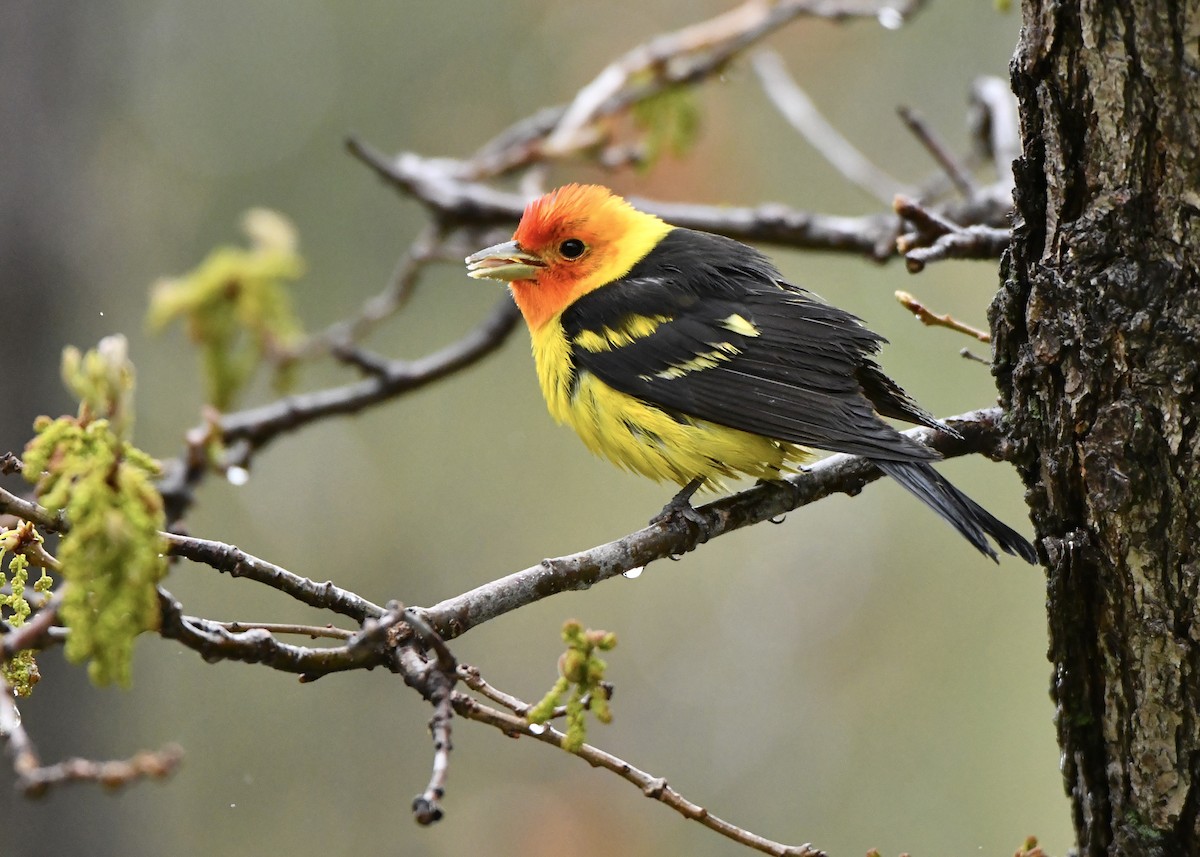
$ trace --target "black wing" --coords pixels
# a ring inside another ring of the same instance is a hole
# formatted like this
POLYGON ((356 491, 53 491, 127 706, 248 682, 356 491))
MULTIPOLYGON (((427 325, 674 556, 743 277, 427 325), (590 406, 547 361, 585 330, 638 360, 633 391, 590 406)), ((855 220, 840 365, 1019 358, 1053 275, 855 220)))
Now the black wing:
POLYGON ((576 301, 562 316, 576 371, 590 372, 610 386, 668 410, 793 443, 879 459, 905 461, 937 459, 937 453, 903 436, 879 417, 881 413, 945 429, 889 379, 871 358, 884 340, 851 315, 790 284, 765 256, 739 243, 717 236, 677 228, 617 283, 595 290, 576 301))

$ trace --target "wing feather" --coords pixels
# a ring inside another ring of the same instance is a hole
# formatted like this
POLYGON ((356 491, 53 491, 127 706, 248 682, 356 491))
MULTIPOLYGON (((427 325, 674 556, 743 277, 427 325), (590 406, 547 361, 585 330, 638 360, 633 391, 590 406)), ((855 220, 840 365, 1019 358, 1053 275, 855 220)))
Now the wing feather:
POLYGON ((571 355, 577 372, 589 372, 614 388, 665 409, 792 443, 888 460, 907 461, 937 459, 937 453, 908 439, 879 417, 883 413, 941 427, 881 372, 872 358, 884 340, 864 327, 854 315, 824 303, 804 289, 788 283, 766 257, 718 236, 676 228, 624 278, 581 297, 562 316, 563 325, 572 343, 584 333, 629 329, 632 317, 663 319, 649 333, 604 350, 589 350, 574 344, 571 355))

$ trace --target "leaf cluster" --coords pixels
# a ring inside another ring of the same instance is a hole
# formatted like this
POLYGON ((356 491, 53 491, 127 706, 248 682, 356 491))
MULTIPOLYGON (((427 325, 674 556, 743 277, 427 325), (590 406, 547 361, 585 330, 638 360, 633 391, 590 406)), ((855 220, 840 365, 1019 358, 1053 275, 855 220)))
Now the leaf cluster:
MULTIPOLYGON (((183 319, 189 336, 200 346, 208 400, 220 410, 227 410, 260 363, 271 357, 282 358, 303 331, 284 283, 298 279, 304 273, 304 263, 298 252, 295 228, 282 214, 266 209, 251 209, 243 218, 243 229, 250 240, 250 248, 228 246, 215 248, 196 269, 180 277, 161 279, 153 286, 147 320, 151 328, 158 331, 176 319, 183 319)), ((278 359, 276 386, 287 386, 291 361, 278 359)))
POLYGON ((569 620, 563 625, 562 638, 569 648, 560 656, 558 666, 560 676, 546 696, 530 710, 526 717, 529 723, 539 724, 547 722, 557 714, 557 708, 563 696, 569 693, 565 706, 566 726, 563 748, 573 753, 586 742, 586 711, 591 710, 601 723, 610 723, 613 717, 608 703, 609 689, 603 680, 608 664, 595 653, 612 649, 616 644, 616 636, 611 632, 586 629, 577 620, 569 620))

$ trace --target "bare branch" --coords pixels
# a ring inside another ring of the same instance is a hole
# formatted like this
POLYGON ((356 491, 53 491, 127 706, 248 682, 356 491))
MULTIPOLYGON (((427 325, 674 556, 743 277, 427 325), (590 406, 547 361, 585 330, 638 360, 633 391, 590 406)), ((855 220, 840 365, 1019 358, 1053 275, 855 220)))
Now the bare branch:
MULTIPOLYGON (((585 742, 575 753, 594 767, 606 769, 639 788, 645 796, 663 803, 682 815, 740 844, 777 857, 824 857, 824 853, 810 845, 790 846, 767 839, 719 818, 700 805, 688 800, 668 785, 665 779, 648 774, 626 761, 585 742)), ((455 692, 452 697, 453 709, 462 717, 490 725, 513 737, 529 737, 549 745, 561 748, 566 734, 546 725, 532 726, 520 717, 485 705, 465 694, 455 692)), ((529 705, 520 703, 527 710, 529 705)))
POLYGON ((356 317, 334 323, 321 332, 309 336, 283 356, 290 360, 311 359, 322 354, 347 348, 363 338, 381 322, 394 314, 404 306, 412 292, 423 268, 434 257, 440 238, 439 230, 429 225, 421 232, 398 262, 387 284, 383 290, 365 302, 356 317))
POLYGON ((453 171, 459 178, 475 180, 496 177, 522 167, 570 155, 601 142, 606 132, 599 127, 602 121, 628 110, 631 106, 669 88, 697 82, 725 68, 735 56, 802 15, 838 20, 855 17, 887 18, 900 23, 918 10, 924 0, 782 0, 772 3, 750 0, 713 18, 659 36, 631 50, 607 66, 593 81, 581 89, 569 105, 545 108, 507 128, 479 150, 469 161, 456 164, 453 171))
POLYGON ((412 806, 415 819, 421 826, 433 823, 444 817, 440 802, 445 794, 451 750, 451 722, 453 717, 452 694, 457 678, 457 663, 442 639, 425 621, 419 611, 408 609, 403 612, 403 618, 415 632, 416 639, 435 652, 435 658, 431 661, 424 658, 410 647, 399 650, 399 658, 408 684, 418 689, 433 706, 434 712, 429 725, 435 748, 431 777, 425 790, 413 800, 412 806))
POLYGON ((385 634, 398 620, 385 614, 381 620, 368 619, 372 632, 360 631, 344 645, 321 648, 304 647, 281 643, 265 630, 255 628, 237 633, 231 631, 222 623, 183 614, 181 605, 169 592, 159 587, 159 602, 161 620, 160 635, 166 639, 172 639, 197 652, 208 662, 228 660, 254 664, 260 663, 279 671, 299 674, 304 681, 311 681, 330 673, 385 665, 391 666, 391 648, 385 634))
POLYGON ((944 143, 940 137, 916 110, 906 106, 902 106, 897 109, 898 114, 906 126, 918 139, 940 167, 960 194, 966 199, 973 199, 977 194, 976 184, 967 171, 944 143))
POLYGON ((911 294, 905 291, 899 290, 894 293, 897 301, 914 315, 919 321, 928 326, 941 326, 973 337, 981 342, 990 343, 992 338, 989 333, 959 321, 949 314, 935 314, 911 294))
POLYGON ((1014 184, 1013 163, 1021 155, 1021 147, 1016 98, 1008 81, 994 76, 985 76, 974 80, 971 89, 971 112, 969 121, 978 151, 995 164, 998 178, 996 193, 1010 199, 1014 184))
MULTIPOLYGON (((422 387, 472 365, 499 347, 517 325, 518 313, 510 298, 504 297, 481 323, 461 339, 430 355, 411 361, 389 361, 383 373, 347 385, 286 397, 264 406, 224 415, 217 420, 216 428, 225 444, 245 443, 242 460, 246 464, 252 454, 282 434, 331 416, 354 414, 370 406, 422 387)), ((160 482, 159 488, 167 504, 169 521, 177 520, 191 502, 191 491, 207 471, 206 463, 192 456, 164 464, 167 474, 160 482)), ((192 430, 201 434, 210 430, 206 425, 192 430)))
POLYGON ((895 211, 916 228, 913 232, 902 235, 896 239, 896 249, 904 255, 909 273, 919 273, 929 262, 952 258, 961 259, 1000 259, 1011 238, 1011 229, 981 225, 961 226, 945 216, 910 199, 898 196, 894 202, 895 211))
MULTIPOLYGON (((543 598, 565 591, 588 589, 595 584, 658 560, 687 552, 694 546, 694 538, 684 522, 654 524, 613 542, 571 555, 556 558, 487 583, 421 611, 424 617, 443 639, 453 639, 478 625, 543 598)), ((808 466, 803 472, 788 477, 779 484, 765 483, 723 498, 697 509, 710 524, 709 539, 777 516, 836 493, 855 494, 883 474, 866 458, 836 454, 808 466)), ((947 419, 962 436, 960 440, 926 427, 906 431, 907 436, 937 449, 946 458, 981 452, 998 456, 1001 439, 999 408, 990 408, 947 419)))
POLYGON ((901 183, 874 164, 824 118, 810 98, 789 74, 781 57, 772 50, 761 50, 752 57, 752 65, 764 90, 776 108, 791 125, 832 165, 848 180, 879 201, 889 205, 897 194, 911 195, 915 191, 901 183))
POLYGON ((73 782, 94 782, 115 789, 145 778, 163 779, 174 773, 182 760, 183 750, 173 743, 157 751, 142 751, 127 760, 99 761, 77 758, 68 759, 53 765, 43 766, 33 743, 25 729, 11 689, 6 682, 0 681, 0 737, 6 739, 7 747, 17 778, 17 787, 28 797, 39 797, 55 786, 73 782))
POLYGON ((352 618, 361 623, 368 618, 378 618, 384 614, 384 608, 330 582, 318 583, 244 552, 232 545, 195 537, 164 533, 170 555, 184 557, 209 566, 232 577, 243 577, 264 584, 312 607, 329 610, 352 618))

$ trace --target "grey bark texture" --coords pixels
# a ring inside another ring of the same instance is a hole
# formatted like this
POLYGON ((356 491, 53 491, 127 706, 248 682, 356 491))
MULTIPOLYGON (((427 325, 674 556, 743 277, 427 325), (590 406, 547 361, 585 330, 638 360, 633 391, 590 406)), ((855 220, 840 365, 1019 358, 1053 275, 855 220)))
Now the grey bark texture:
POLYGON ((1072 799, 1080 855, 1200 854, 1200 317, 1200 0, 1023 0, 1023 31, 1010 69, 1022 119, 1023 152, 1016 164, 1016 223, 992 320, 996 338, 995 369, 1048 578, 1052 687, 1066 790, 1072 799))

